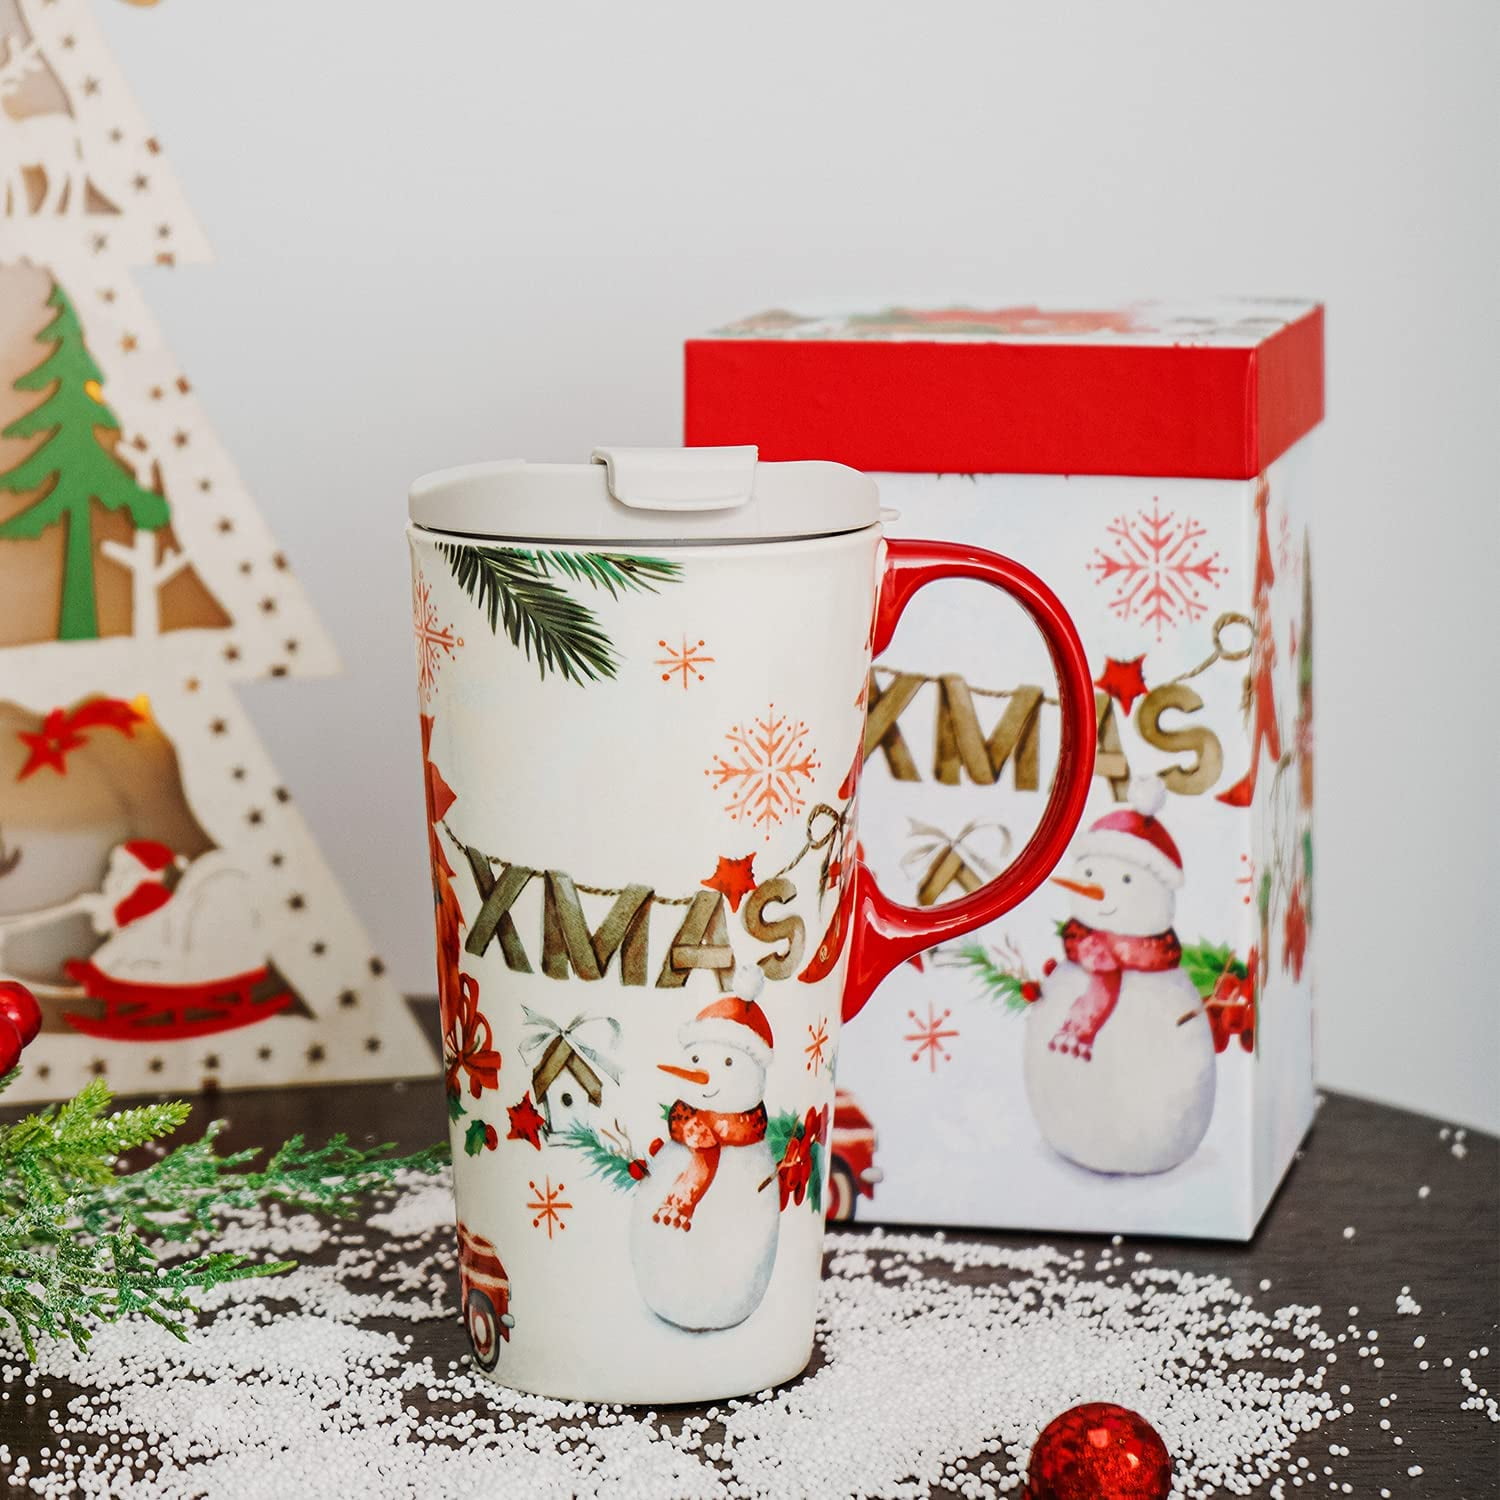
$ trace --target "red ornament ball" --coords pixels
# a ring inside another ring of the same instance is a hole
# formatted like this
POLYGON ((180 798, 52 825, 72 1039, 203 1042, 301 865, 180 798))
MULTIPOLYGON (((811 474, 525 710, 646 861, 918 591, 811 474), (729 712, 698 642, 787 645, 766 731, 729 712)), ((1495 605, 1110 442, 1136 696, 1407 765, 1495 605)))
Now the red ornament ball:
POLYGON ((1072 1408, 1050 1422, 1038 1437, 1029 1460, 1026 1500, 1166 1500, 1171 1491, 1172 1463, 1167 1448, 1152 1426, 1140 1414, 1110 1403, 1089 1403, 1072 1408))
POLYGON ((17 1064, 20 1058, 23 1046, 21 1035, 9 1020, 0 1014, 0 1078, 9 1073, 17 1064))
POLYGON ((10 981, 0 981, 0 1016, 8 1020, 18 1033, 22 1047, 29 1045, 40 1032, 43 1020, 42 1011, 31 990, 22 984, 10 981))

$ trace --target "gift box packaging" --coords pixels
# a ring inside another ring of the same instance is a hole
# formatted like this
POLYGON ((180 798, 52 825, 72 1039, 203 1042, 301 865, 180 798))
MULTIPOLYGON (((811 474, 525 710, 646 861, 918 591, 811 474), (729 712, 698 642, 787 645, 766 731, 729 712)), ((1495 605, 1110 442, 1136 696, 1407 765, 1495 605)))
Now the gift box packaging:
MULTIPOLYGON (((831 1192, 835 1213, 871 1221, 1248 1239, 1313 1119, 1313 705, 1308 453, 1323 412, 1323 309, 1302 299, 1235 299, 1196 306, 897 306, 862 311, 778 310, 744 319, 686 344, 686 441, 693 445, 757 444, 763 460, 834 459, 876 474, 895 534, 945 538, 998 550, 1038 572, 1075 618, 1095 673, 1098 760, 1088 811, 1055 876, 994 926, 902 966, 840 1040, 831 1192)), ((923 592, 871 675, 859 811, 864 854, 896 899, 927 906, 975 889, 1016 855, 1038 820, 1057 755, 1056 685, 1045 650, 1019 610, 980 584, 956 583, 923 592)))

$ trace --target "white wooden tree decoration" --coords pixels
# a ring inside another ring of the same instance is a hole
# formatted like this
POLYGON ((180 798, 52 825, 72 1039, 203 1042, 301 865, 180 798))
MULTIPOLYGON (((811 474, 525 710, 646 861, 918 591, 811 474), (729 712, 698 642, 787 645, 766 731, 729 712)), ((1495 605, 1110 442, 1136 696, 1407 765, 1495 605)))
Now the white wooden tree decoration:
POLYGON ((6 1102, 66 1095, 100 1074, 119 1092, 382 1077, 431 1070, 436 1058, 388 978, 231 691, 233 681, 337 671, 333 646, 130 278, 129 266, 207 260, 208 248, 165 159, 106 50, 85 0, 0 0, 0 587, 7 602, 0 624, 0 976, 27 982, 42 1001, 46 1024, 6 1102))

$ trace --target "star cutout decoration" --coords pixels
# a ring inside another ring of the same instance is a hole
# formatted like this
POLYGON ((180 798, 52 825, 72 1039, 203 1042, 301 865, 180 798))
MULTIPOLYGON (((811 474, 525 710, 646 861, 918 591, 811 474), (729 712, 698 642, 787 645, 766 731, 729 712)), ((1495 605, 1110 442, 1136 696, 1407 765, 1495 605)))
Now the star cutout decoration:
POLYGON ((1126 716, 1130 713, 1136 700, 1148 692, 1143 673, 1144 653, 1138 657, 1124 661, 1108 657, 1103 671, 1093 684, 1119 702, 1126 716))
POLYGON ((545 1119, 533 1104, 528 1090, 517 1105, 506 1107, 510 1125, 506 1138, 528 1141, 537 1150, 541 1149, 541 1133, 546 1127, 545 1119))
POLYGON ((742 898, 756 889, 757 882, 752 869, 754 853, 736 859, 719 855, 715 872, 701 883, 703 887, 720 892, 728 899, 731 911, 737 912, 742 898))

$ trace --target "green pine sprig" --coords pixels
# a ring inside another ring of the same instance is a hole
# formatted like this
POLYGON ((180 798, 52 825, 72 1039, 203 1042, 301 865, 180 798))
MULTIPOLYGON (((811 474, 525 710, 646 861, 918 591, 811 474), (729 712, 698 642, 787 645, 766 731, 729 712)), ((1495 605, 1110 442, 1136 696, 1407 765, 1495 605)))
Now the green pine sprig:
POLYGON ((550 670, 575 683, 615 678, 619 656, 594 611, 563 588, 556 575, 606 591, 613 598, 627 591, 655 592, 657 584, 677 579, 681 565, 662 559, 622 554, 478 546, 466 543, 439 543, 439 549, 459 585, 484 612, 493 633, 503 630, 510 642, 536 663, 543 679, 550 670))
POLYGON ((591 1174, 599 1177, 614 1188, 627 1191, 636 1186, 638 1179, 629 1171, 633 1157, 609 1144, 601 1138, 598 1131, 583 1121, 574 1121, 560 1136, 561 1143, 580 1152, 588 1166, 591 1174))
POLYGON ((639 555, 551 550, 539 550, 532 552, 518 552, 519 556, 530 558, 544 574, 556 573, 607 591, 612 598, 627 592, 656 592, 655 584, 676 581, 681 573, 680 564, 668 560, 639 555))
MULTIPOLYGON (((177 1130, 190 1111, 184 1102, 155 1104, 108 1113, 113 1098, 103 1079, 96 1079, 63 1105, 50 1105, 0 1129, 0 1313, 14 1325, 29 1356, 35 1355, 37 1337, 67 1337, 83 1349, 96 1326, 140 1314, 185 1339, 196 1293, 230 1281, 285 1272, 293 1262, 258 1262, 238 1253, 211 1250, 166 1265, 157 1260, 156 1244, 211 1237, 228 1213, 275 1201, 294 1209, 348 1218, 370 1192, 388 1185, 403 1170, 433 1171, 446 1157, 446 1148, 436 1147, 406 1158, 391 1156, 389 1145, 363 1150, 337 1135, 323 1146, 309 1146, 300 1135, 288 1140, 259 1171, 248 1169, 258 1150, 218 1155, 212 1146, 224 1123, 211 1124, 200 1140, 181 1145, 136 1170, 122 1167, 121 1155, 177 1130)), ((0 1080, 1 1092, 16 1075, 0 1080)))
POLYGON ((954 965, 964 968, 976 979, 987 996, 1001 1001, 1007 1010, 1018 1013, 1026 1010, 1029 1006, 1022 989, 1023 983, 1021 976, 1002 967, 990 950, 980 943, 971 941, 963 944, 953 951, 954 965))

